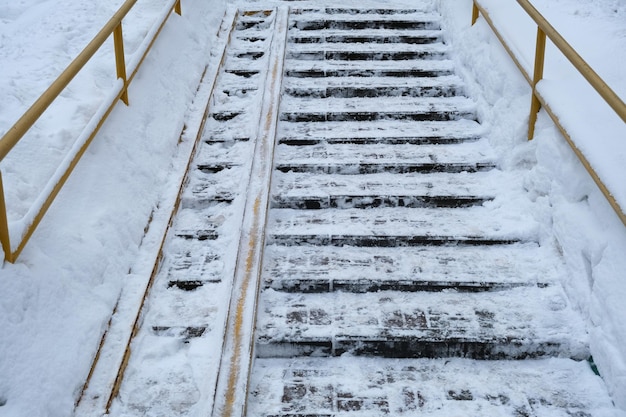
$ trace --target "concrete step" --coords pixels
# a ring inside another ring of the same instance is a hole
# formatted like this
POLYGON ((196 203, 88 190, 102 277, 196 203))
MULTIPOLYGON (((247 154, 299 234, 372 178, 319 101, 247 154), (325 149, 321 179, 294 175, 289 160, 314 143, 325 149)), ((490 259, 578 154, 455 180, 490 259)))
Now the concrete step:
POLYGON ((445 208, 434 209, 424 208, 380 208, 367 210, 359 209, 332 209, 310 210, 274 209, 270 212, 268 243, 283 245, 301 245, 387 247, 445 245, 494 245, 536 241, 538 237, 538 227, 530 212, 514 211, 512 206, 521 207, 517 201, 508 205, 500 205, 492 207, 472 207, 463 209, 445 208))
POLYGON ((277 200, 286 198, 301 199, 313 198, 321 199, 339 196, 375 197, 386 196, 444 196, 458 197, 469 196, 485 196, 492 197, 523 189, 522 179, 514 174, 497 170, 483 172, 471 173, 455 173, 411 174, 399 175, 383 173, 353 176, 337 175, 315 175, 304 173, 288 173, 276 172, 273 179, 274 191, 273 198, 277 200))
POLYGON ((395 97, 388 100, 356 98, 339 98, 325 99, 303 98, 287 96, 282 99, 280 120, 292 122, 361 121, 405 120, 414 121, 451 121, 463 119, 475 120, 475 103, 464 97, 395 97))
POLYGON ((415 60, 393 61, 368 61, 364 62, 354 61, 339 61, 335 60, 321 62, 315 61, 293 60, 286 60, 285 65, 285 76, 291 76, 298 75, 298 72, 303 72, 303 75, 307 75, 307 71, 310 72, 308 76, 319 76, 320 73, 329 76, 336 76, 332 72, 341 72, 340 77, 349 74, 353 76, 382 76, 407 77, 412 78, 421 76, 425 77, 443 75, 450 75, 454 73, 454 62, 448 59, 440 60, 431 60, 417 59, 415 60))
POLYGON ((478 140, 485 129, 473 120, 462 119, 455 121, 442 121, 418 122, 405 120, 399 121, 387 121, 383 120, 368 122, 314 122, 280 123, 278 130, 278 140, 279 144, 300 145, 329 144, 414 144, 418 145, 427 144, 447 144, 478 140))
POLYGON ((336 43, 351 44, 397 44, 420 45, 430 44, 443 42, 442 32, 439 30, 398 30, 375 29, 371 30, 361 30, 358 34, 353 31, 339 30, 322 30, 318 31, 310 30, 298 32, 293 30, 288 37, 288 42, 294 44, 332 44, 336 43))
POLYGON ((439 291, 448 290, 477 292, 526 286, 543 287, 557 283, 564 275, 562 265, 556 262, 555 249, 533 243, 520 243, 507 245, 443 247, 394 247, 390 248, 302 246, 295 247, 272 245, 266 247, 264 265, 264 287, 286 292, 373 292, 386 290, 403 291, 439 291))
POLYGON ((408 83, 404 80, 395 78, 377 77, 368 78, 350 77, 330 77, 313 82, 307 79, 288 77, 283 83, 284 93, 294 97, 326 98, 331 97, 344 98, 365 97, 448 97, 464 95, 464 86, 460 79, 455 76, 436 77, 420 79, 416 82, 408 83))
POLYGON ((286 59, 291 60, 320 61, 336 60, 341 61, 401 61, 421 59, 433 60, 446 58, 447 54, 447 49, 442 45, 439 47, 431 46, 419 48, 394 48, 368 47, 370 48, 358 47, 348 48, 343 44, 334 44, 343 48, 325 48, 319 51, 319 46, 316 48, 301 48, 287 52, 286 59))
POLYGON ((582 360, 589 356, 585 326, 578 314, 569 307, 566 296, 558 286, 523 286, 498 291, 480 292, 411 292, 383 291, 356 294, 343 292, 299 294, 266 289, 260 302, 257 324, 257 353, 258 357, 335 356, 345 354, 387 357, 466 357, 476 359, 517 359, 550 356, 567 357, 582 360))
POLYGON ((327 359, 257 359, 252 376, 248 414, 261 417, 330 416, 378 416, 382 415, 438 417, 443 416, 501 416, 505 417, 544 416, 617 417, 621 415, 613 406, 601 379, 594 375, 587 363, 563 359, 551 359, 516 361, 475 361, 463 359, 417 360, 403 360, 343 357, 327 359))
POLYGON ((224 262, 220 254, 221 252, 206 242, 193 241, 177 242, 173 240, 169 243, 173 249, 164 262, 161 269, 166 278, 162 279, 168 283, 163 288, 169 288, 185 291, 192 291, 198 289, 204 285, 210 283, 217 283, 222 281, 224 277, 224 262))
POLYGON ((285 87, 284 93, 293 97, 328 98, 352 98, 363 97, 372 98, 379 97, 383 98, 392 97, 447 97, 462 96, 465 90, 461 87, 446 85, 417 87, 413 86, 394 86, 384 87, 380 86, 366 87, 341 87, 343 86, 311 88, 310 86, 301 88, 285 87))
POLYGON ((427 30, 435 30, 440 29, 440 19, 438 15, 430 13, 419 13, 399 15, 392 14, 382 15, 339 13, 330 15, 328 14, 304 13, 293 15, 290 21, 290 29, 296 29, 301 31, 318 30, 331 30, 335 29, 352 30, 377 29, 414 30, 426 29, 427 30))
MULTIPOLYGON (((322 69, 318 66, 306 66, 286 65, 285 75, 289 77, 314 78, 335 77, 381 77, 414 78, 433 77, 453 74, 453 71, 445 68, 438 68, 434 65, 429 68, 423 68, 428 66, 422 65, 404 68, 386 68, 379 66, 369 65, 372 63, 389 61, 361 61, 359 66, 341 65, 346 68, 332 68, 326 64, 322 69)), ((356 63, 353 61, 334 61, 341 64, 346 63, 356 63)), ((249 75, 241 71, 242 76, 247 75, 249 76, 254 75, 251 71, 249 75)), ((290 61, 293 62, 311 62, 309 61, 290 61)), ((442 62, 440 61, 424 61, 427 62, 442 62)), ((393 61, 393 63, 400 62, 405 61, 393 61)))
POLYGON ((273 22, 273 18, 270 19, 265 17, 243 17, 237 20, 235 27, 235 31, 264 31, 270 28, 273 22))
POLYGON ((311 80, 293 77, 287 77, 282 81, 285 88, 299 89, 316 88, 330 88, 349 87, 358 88, 369 87, 390 88, 405 87, 409 86, 422 88, 437 87, 450 87, 463 88, 463 82, 460 77, 453 75, 433 77, 413 80, 398 79, 391 77, 328 77, 318 80, 311 80))
POLYGON ((399 194, 386 194, 372 195, 368 193, 360 194, 337 194, 326 196, 310 196, 306 197, 277 195, 271 199, 271 208, 316 210, 323 209, 341 209, 352 208, 363 209, 399 207, 414 208, 460 208, 481 205, 494 199, 494 197, 476 195, 462 196, 436 195, 432 193, 419 195, 403 193, 399 194))
POLYGON ((321 17, 326 18, 330 15, 336 16, 341 15, 354 18, 359 15, 362 18, 366 18, 370 15, 385 16, 392 18, 395 16, 415 16, 422 19, 424 16, 437 17, 427 8, 397 8, 389 7, 385 8, 371 7, 366 8, 346 7, 327 7, 323 8, 303 7, 294 7, 291 11, 291 15, 300 15, 317 18, 321 17))
POLYGON ((351 174, 361 174, 381 172, 392 172, 396 173, 409 172, 470 172, 493 169, 495 165, 495 156, 492 150, 481 141, 464 143, 450 146, 428 145, 417 146, 408 144, 389 146, 378 144, 365 145, 351 144, 296 146, 278 145, 276 152, 277 158, 276 169, 282 171, 351 174))
POLYGON ((274 174, 274 190, 271 201, 271 208, 316 209, 338 208, 343 209, 352 208, 405 207, 410 208, 431 207, 469 207, 475 205, 480 205, 493 200, 499 195, 504 201, 514 193, 524 190, 520 179, 511 174, 494 169, 480 172, 462 172, 410 173, 400 174, 387 172, 356 175, 347 175, 335 174, 319 173, 320 168, 311 167, 310 172, 297 172, 306 170, 295 164, 292 171, 282 172, 286 165, 277 165, 278 172, 274 174))
POLYGON ((440 29, 440 24, 438 20, 429 21, 425 21, 390 19, 380 19, 379 17, 371 20, 358 20, 347 17, 342 19, 337 16, 332 20, 291 20, 290 27, 303 31, 316 30, 330 30, 337 29, 352 30, 375 29, 415 30, 420 29, 433 30, 440 29))
MULTIPOLYGON (((323 44, 311 43, 295 43, 290 45, 287 56, 289 59, 291 53, 306 53, 329 52, 337 53, 346 52, 358 52, 389 53, 393 52, 398 53, 411 52, 420 53, 426 55, 430 54, 435 55, 444 55, 449 50, 448 46, 442 43, 423 44, 411 45, 400 43, 381 44, 375 43, 345 43, 336 42, 323 44)), ((350 31, 346 33, 352 33, 355 31, 350 31)))

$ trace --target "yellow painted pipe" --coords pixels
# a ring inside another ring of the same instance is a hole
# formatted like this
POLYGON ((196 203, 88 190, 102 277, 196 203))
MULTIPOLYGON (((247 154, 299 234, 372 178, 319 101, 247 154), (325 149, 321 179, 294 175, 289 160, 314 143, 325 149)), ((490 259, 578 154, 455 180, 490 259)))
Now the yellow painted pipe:
POLYGON ((473 26, 476 22, 479 17, 480 13, 479 9, 475 0, 473 2, 472 12, 472 16, 471 25, 473 26))
POLYGON ((16 250, 12 252, 11 248, 4 194, 0 178, 0 241, 5 253, 5 260, 11 262, 16 260, 75 167, 119 99, 128 104, 127 88, 164 25, 171 12, 176 9, 176 4, 180 10, 180 0, 173 4, 158 28, 132 73, 127 80, 124 56, 122 30, 121 21, 138 0, 127 0, 105 26, 70 65, 9 131, 0 141, 0 160, 6 155, 58 95, 111 34, 114 36, 117 77, 122 79, 123 83, 122 89, 111 102, 83 145, 72 160, 68 168, 49 194, 31 222, 26 228, 16 250))
POLYGON ((137 72, 151 48, 164 27, 167 20, 171 14, 172 10, 176 11, 176 5, 180 2, 175 2, 171 7, 168 13, 161 23, 147 47, 131 73, 128 77, 127 84, 130 84, 134 78, 137 72))
POLYGON ((0 140, 0 161, 4 158, 62 91, 77 74, 113 32, 137 0, 127 0, 86 47, 70 64, 49 87, 11 128, 6 133, 0 140))
POLYGON ((537 24, 538 26, 564 55, 613 109, 624 122, 626 122, 626 105, 620 98, 602 79, 589 65, 543 16, 528 0, 517 0, 520 5, 537 24))
POLYGON ((541 104, 537 96, 536 89, 537 84, 543 77, 545 58, 546 36, 542 29, 538 27, 537 31, 534 72, 532 86, 531 108, 530 110, 528 130, 528 140, 532 140, 534 136, 535 126, 538 114, 541 107, 541 104))
POLYGON ((14 261, 13 254, 11 248, 9 231, 6 207, 4 195, 4 190, 1 172, 0 173, 0 243, 4 252, 6 261, 12 262, 14 261))
POLYGON ((127 105, 129 105, 127 87, 126 64, 125 65, 124 48, 122 26, 121 21, 116 27, 113 32, 114 44, 114 49, 116 65, 116 69, 117 77, 123 79, 124 84, 121 97, 122 101, 127 105))
MULTIPOLYGON (((543 33, 543 40, 545 44, 545 36, 551 39, 555 44, 577 69, 600 94, 622 119, 626 121, 626 106, 623 102, 589 66, 533 6, 526 0, 517 0, 538 25, 538 37, 537 41, 539 44, 539 30, 543 33)), ((474 5, 484 17, 496 36, 533 89, 533 98, 544 108, 564 137, 615 212, 626 227, 626 213, 592 167, 582 152, 577 148, 566 129, 562 126, 559 119, 546 101, 539 92, 535 90, 533 81, 495 26, 487 11, 480 5, 478 0, 474 0, 474 5)), ((529 125, 529 139, 532 132, 529 125)))
POLYGON ((538 91, 537 96, 546 112, 551 118, 559 130, 592 178, 615 212, 624 225, 626 225, 626 215, 623 209, 615 199, 612 194, 598 175, 593 168, 582 152, 575 144, 568 132, 563 128, 558 118, 550 106, 538 91))

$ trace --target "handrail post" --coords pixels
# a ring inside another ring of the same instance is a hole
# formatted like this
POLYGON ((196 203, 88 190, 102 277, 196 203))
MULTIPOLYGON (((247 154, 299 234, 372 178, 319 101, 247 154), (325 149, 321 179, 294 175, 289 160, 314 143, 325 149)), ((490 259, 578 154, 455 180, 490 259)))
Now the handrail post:
POLYGON ((124 84, 122 94, 120 98, 127 105, 129 105, 128 95, 127 88, 127 81, 126 68, 124 54, 124 50, 122 28, 122 23, 120 22, 115 28, 113 32, 116 66, 117 77, 122 79, 124 84))
POLYGON ((536 87, 538 83, 543 77, 545 58, 546 34, 539 26, 537 29, 536 50, 534 72, 532 86, 531 108, 530 112, 528 132, 528 140, 532 140, 534 136, 535 126, 537 118, 541 105, 536 93, 536 87))
POLYGON ((476 3, 476 0, 473 0, 472 17, 471 25, 473 26, 476 22, 479 17, 479 9, 476 3))
POLYGON ((182 15, 181 2, 181 0, 177 0, 175 4, 174 9, 175 13, 179 14, 177 15, 182 15))
POLYGON ((1 171, 0 174, 0 241, 2 248, 4 252, 5 260, 11 263, 15 262, 14 261, 13 254, 11 249, 7 215, 4 190, 3 185, 1 171))

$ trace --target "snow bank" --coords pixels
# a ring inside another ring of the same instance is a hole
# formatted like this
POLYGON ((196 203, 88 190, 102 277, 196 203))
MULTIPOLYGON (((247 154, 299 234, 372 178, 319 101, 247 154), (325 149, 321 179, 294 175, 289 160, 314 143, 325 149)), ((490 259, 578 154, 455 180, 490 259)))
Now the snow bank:
MULTIPOLYGON (((188 108, 209 57, 209 47, 219 26, 225 6, 224 1, 183 0, 183 16, 172 15, 129 90, 131 108, 118 104, 15 265, 4 264, 0 272, 0 327, 4 330, 0 342, 0 416, 69 416, 91 364, 93 355, 125 281, 129 280, 150 216, 181 175, 183 158, 176 157, 188 148, 188 140, 179 145, 178 141, 187 116, 197 110, 188 108)), ((122 2, 66 2, 62 5, 40 0, 17 2, 0 1, 0 58, 3 63, 3 75, 0 79, 0 132, 4 132, 106 22, 122 2)), ((83 74, 66 90, 60 102, 23 143, 0 166, 3 170, 12 220, 18 220, 28 208, 49 176, 115 81, 112 41, 107 43, 83 74)), ((127 62, 132 60, 133 54, 167 2, 139 1, 124 23, 127 62)))

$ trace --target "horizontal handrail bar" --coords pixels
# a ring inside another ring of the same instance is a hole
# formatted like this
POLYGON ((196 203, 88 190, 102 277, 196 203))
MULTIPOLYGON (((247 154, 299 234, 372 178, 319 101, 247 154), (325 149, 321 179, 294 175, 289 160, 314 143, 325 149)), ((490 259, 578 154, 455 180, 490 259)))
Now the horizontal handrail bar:
MULTIPOLYGON (((533 89, 532 96, 538 100, 566 140, 621 221, 626 226, 626 213, 609 190, 586 157, 573 141, 568 131, 564 128, 556 114, 546 100, 535 87, 538 80, 530 76, 527 70, 520 62, 518 58, 496 27, 487 10, 480 4, 479 0, 473 0, 472 23, 473 25, 481 14, 525 78, 533 89)), ((586 62, 541 14, 526 0, 516 0, 535 22, 538 26, 538 34, 542 33, 550 39, 611 107, 622 120, 626 121, 626 105, 586 62)), ((535 60, 543 59, 543 50, 540 54, 536 54, 535 60)), ((533 110, 531 109, 531 120, 530 124, 533 124, 533 110)))
POLYGON ((622 223, 626 226, 626 214, 622 208, 592 166, 582 151, 577 146, 569 133, 562 126, 558 121, 558 117, 545 98, 538 92, 536 92, 537 97, 548 114, 555 123, 557 127, 571 148, 608 202, 622 223))
POLYGON ((111 34, 116 35, 115 44, 116 64, 119 77, 107 96, 81 133, 74 145, 45 186, 43 191, 21 221, 25 225, 18 237, 17 247, 14 252, 10 240, 10 226, 7 220, 6 208, 0 175, 0 239, 7 261, 14 262, 21 252, 95 136, 117 103, 121 99, 128 105, 127 88, 131 82, 172 12, 181 13, 181 0, 170 0, 168 6, 148 33, 135 54, 135 58, 128 67, 131 75, 126 79, 126 67, 123 61, 123 46, 121 36, 121 21, 138 0, 127 0, 87 46, 3 137, 0 141, 0 160, 4 158, 42 114, 103 44, 111 34))
POLYGON ((536 23, 538 26, 563 54, 585 78, 611 107, 624 122, 626 122, 626 104, 620 98, 573 48, 539 12, 528 0, 516 0, 520 5, 536 23))
POLYGON ((4 158, 36 121, 91 58, 119 25, 122 20, 138 0, 127 0, 98 33, 94 38, 79 54, 58 77, 50 86, 9 130, 5 134, 0 141, 0 161, 4 158))

